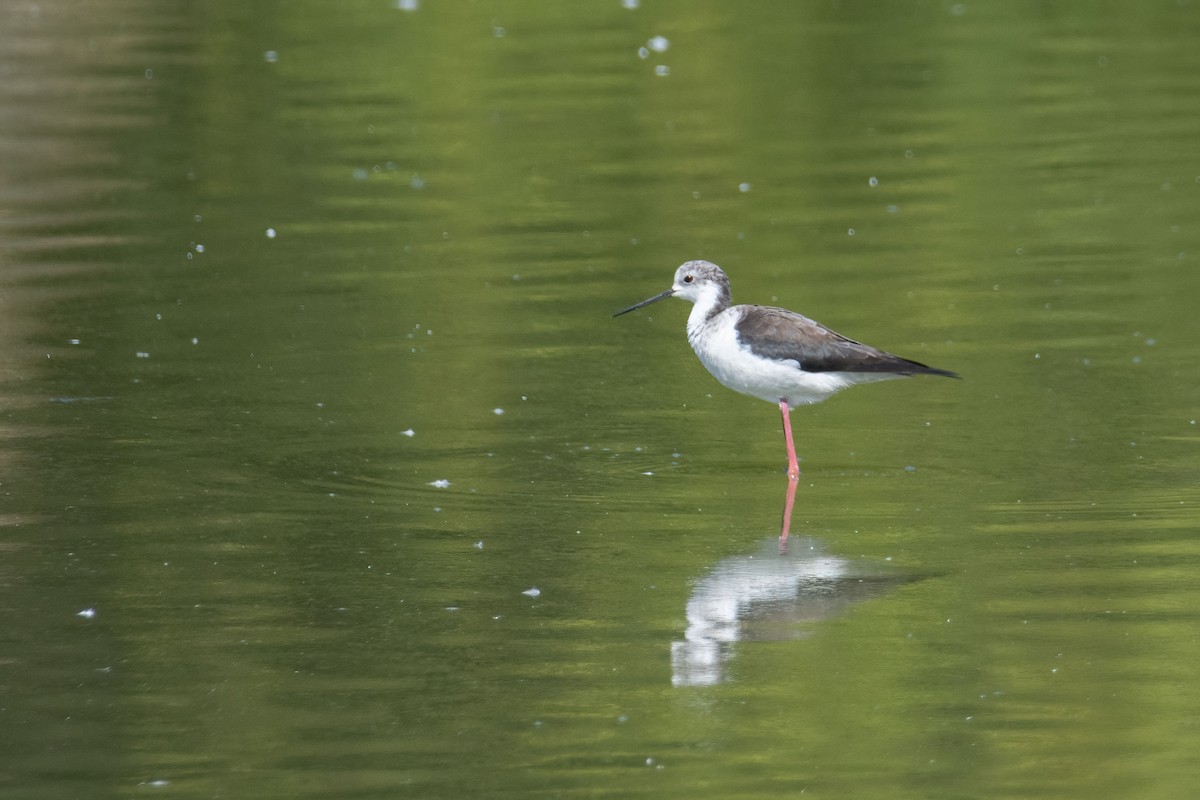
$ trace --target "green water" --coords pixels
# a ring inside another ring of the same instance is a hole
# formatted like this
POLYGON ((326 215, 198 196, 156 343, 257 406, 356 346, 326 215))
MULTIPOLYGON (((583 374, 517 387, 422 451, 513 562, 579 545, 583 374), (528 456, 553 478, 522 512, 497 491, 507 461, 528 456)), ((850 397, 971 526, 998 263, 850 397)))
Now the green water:
POLYGON ((203 3, 109 1, 8 4, 0 12, 0 796, 28 798, 165 797, 1191 798, 1200 779, 1199 374, 1195 356, 1200 271, 1200 6, 1194 2, 1118 3, 619 3, 203 3), (736 301, 791 306, 853 337, 964 376, 869 385, 792 415, 803 464, 787 556, 777 554, 786 465, 777 410, 721 388, 698 364, 683 338, 687 304, 668 301, 615 320, 609 314, 666 288, 677 264, 706 257, 730 272, 736 301))

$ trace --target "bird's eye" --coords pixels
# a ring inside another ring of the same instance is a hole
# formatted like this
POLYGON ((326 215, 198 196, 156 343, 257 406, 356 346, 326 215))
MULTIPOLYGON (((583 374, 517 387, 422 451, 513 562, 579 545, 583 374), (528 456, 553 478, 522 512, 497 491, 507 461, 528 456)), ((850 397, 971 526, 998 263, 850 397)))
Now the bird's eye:
POLYGON ((686 283, 692 283, 694 280, 694 276, 689 274, 684 277, 683 282, 686 283))

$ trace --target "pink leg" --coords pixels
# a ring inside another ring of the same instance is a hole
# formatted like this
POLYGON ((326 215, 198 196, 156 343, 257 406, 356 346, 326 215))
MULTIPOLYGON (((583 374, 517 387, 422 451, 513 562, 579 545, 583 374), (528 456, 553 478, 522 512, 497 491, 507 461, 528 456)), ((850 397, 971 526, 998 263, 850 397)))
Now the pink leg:
POLYGON ((790 532, 791 517, 798 484, 798 480, 789 480, 786 492, 781 531, 779 539, 779 551, 781 555, 786 554, 788 537, 790 532))
POLYGON ((791 481, 797 481, 800 475, 800 471, 794 445, 790 422, 790 410, 786 400, 781 400, 779 404, 782 417, 789 462, 788 471, 788 476, 791 481))

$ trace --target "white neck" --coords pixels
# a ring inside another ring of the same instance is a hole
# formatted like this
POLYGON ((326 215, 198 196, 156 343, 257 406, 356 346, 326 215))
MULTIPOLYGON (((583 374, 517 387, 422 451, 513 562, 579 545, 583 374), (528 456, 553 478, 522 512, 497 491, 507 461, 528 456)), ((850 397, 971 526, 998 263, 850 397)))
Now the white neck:
POLYGON ((718 285, 711 283, 707 283, 701 287, 694 302, 694 306, 688 318, 687 329, 689 341, 694 339, 702 327, 714 313, 721 311, 722 293, 718 285))

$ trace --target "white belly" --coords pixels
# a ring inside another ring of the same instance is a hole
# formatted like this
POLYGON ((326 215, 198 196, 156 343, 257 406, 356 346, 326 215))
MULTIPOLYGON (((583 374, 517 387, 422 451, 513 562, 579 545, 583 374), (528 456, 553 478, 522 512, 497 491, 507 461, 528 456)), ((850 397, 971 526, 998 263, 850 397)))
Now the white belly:
POLYGON ((902 376, 886 373, 837 372, 804 372, 797 361, 760 358, 738 341, 734 327, 739 319, 730 308, 705 324, 688 318, 688 339, 701 362, 720 383, 732 390, 776 404, 783 400, 790 406, 818 403, 840 390, 861 383, 892 379, 902 376))

